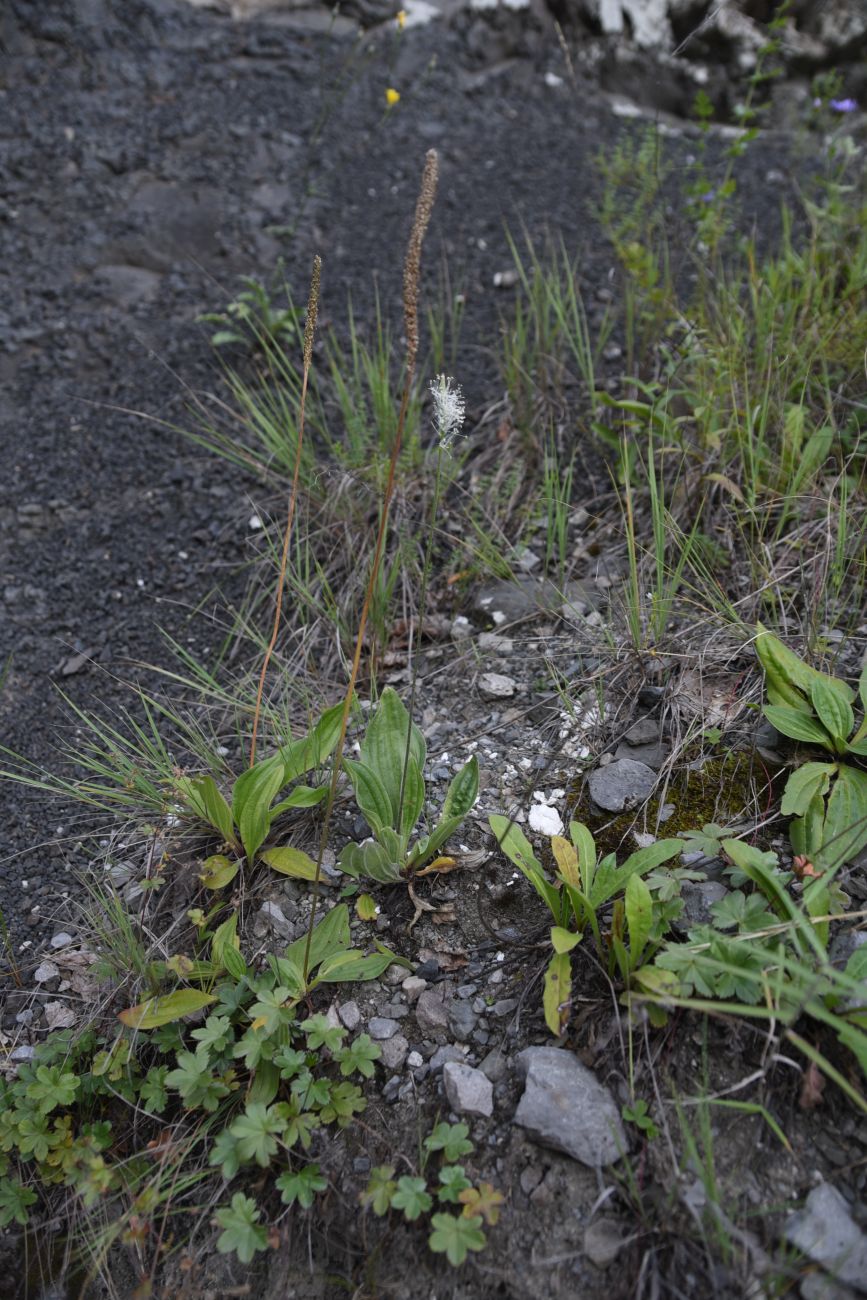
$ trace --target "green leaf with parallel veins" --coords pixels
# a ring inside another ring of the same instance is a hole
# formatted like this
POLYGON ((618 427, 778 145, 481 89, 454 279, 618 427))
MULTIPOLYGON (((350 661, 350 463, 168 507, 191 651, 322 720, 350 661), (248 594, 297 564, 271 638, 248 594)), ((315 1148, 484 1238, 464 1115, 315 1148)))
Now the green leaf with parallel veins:
POLYGON ((820 678, 811 683, 811 701, 820 721, 834 740, 840 753, 845 747, 845 741, 854 728, 854 715, 846 695, 835 689, 830 679, 820 678))
POLYGON ((560 1037, 563 1033, 569 1017, 571 984, 571 964, 568 952, 554 954, 549 963, 544 977, 543 1000, 543 1007, 546 1024, 553 1035, 560 1037))
POLYGON ((791 774, 786 785, 780 810, 784 816, 803 816, 815 797, 824 798, 828 791, 831 778, 837 770, 835 764, 815 762, 810 762, 803 765, 791 774))
POLYGON ((233 912, 215 931, 211 943, 211 958, 218 968, 225 968, 225 955, 228 948, 239 949, 240 942, 237 936, 237 926, 238 916, 237 912, 233 912))
POLYGON ((289 846, 282 846, 267 850, 260 855, 262 861, 279 873, 292 878, 310 881, 314 881, 316 877, 316 863, 310 856, 299 849, 289 846))
POLYGON ((279 749, 278 754, 283 766, 283 775, 281 786, 287 784, 316 767, 320 766, 336 747, 340 732, 344 705, 342 701, 324 712, 309 734, 279 749))
POLYGON ((298 785, 293 790, 290 795, 273 806, 270 811, 270 818, 272 823, 278 815, 285 811, 297 808, 308 808, 313 807, 324 801, 328 793, 328 786, 312 787, 305 785, 298 785))
POLYGON ((769 705, 764 708, 763 714, 781 734, 801 742, 816 744, 828 749, 834 750, 834 743, 828 731, 817 721, 809 715, 791 707, 779 705, 769 705))
POLYGON ((551 941, 556 953, 562 954, 571 952, 574 948, 583 938, 582 934, 569 931, 562 927, 556 926, 551 928, 551 941))
POLYGON ((479 764, 475 755, 460 769, 451 782, 443 806, 441 814, 442 821, 453 817, 463 819, 474 806, 478 796, 479 784, 479 764))
POLYGON ((651 932, 653 915, 653 903, 650 891, 639 875, 635 874, 627 882, 624 899, 629 942, 629 960, 631 969, 637 967, 651 932))
POLYGON ((143 1003, 119 1013, 119 1018, 127 1027, 140 1030, 149 1030, 178 1020, 216 1001, 216 997, 198 990, 188 989, 181 989, 160 997, 150 998, 143 1003))
POLYGON ((383 691, 374 715, 367 728, 361 747, 361 762, 373 771, 378 778, 390 802, 391 814, 385 824, 397 829, 401 787, 409 732, 409 756, 423 774, 426 756, 426 745, 420 729, 413 723, 397 692, 391 687, 386 687, 383 691))
POLYGON ((388 791, 373 768, 353 760, 345 759, 343 765, 350 778, 358 805, 373 834, 379 836, 383 829, 394 827, 392 807, 388 791))
POLYGON ((499 815, 491 815, 488 820, 491 829, 500 847, 509 860, 523 873, 549 908, 556 922, 560 923, 562 910, 560 892, 547 881, 542 867, 535 855, 529 842, 524 834, 514 821, 507 817, 499 815))
POLYGON ((236 843, 231 809, 210 775, 204 775, 194 778, 179 778, 176 783, 176 788, 180 797, 190 810, 216 830, 224 841, 230 844, 236 843))
POLYGON ((410 756, 406 770, 403 805, 400 818, 399 833, 404 842, 407 841, 420 817, 424 807, 425 785, 423 774, 414 758, 410 756))
POLYGON ((831 867, 852 860, 867 843, 867 774, 848 765, 841 765, 835 782, 827 801, 821 855, 822 864, 831 867))
POLYGON ((630 854, 619 868, 613 854, 609 855, 598 865, 591 890, 585 883, 585 891, 594 909, 598 910, 608 900, 625 889, 630 878, 634 875, 643 876, 682 852, 684 843, 678 839, 664 839, 630 854))
POLYGON ((363 982, 379 978, 396 959, 392 953, 376 953, 366 956, 359 950, 348 950, 347 952, 333 955, 322 963, 317 974, 316 983, 342 982, 340 983, 363 982))
MULTIPOLYGON (((311 937, 309 960, 310 971, 312 971, 328 957, 349 948, 350 938, 349 912, 346 904, 341 903, 328 912, 316 926, 311 937)), ((305 935, 292 943, 286 950, 285 958, 300 972, 303 967, 307 939, 305 935)))
POLYGON ((356 879, 363 876, 381 884, 396 884, 402 879, 400 865, 384 846, 371 839, 361 844, 347 844, 341 854, 339 864, 341 871, 356 879))
POLYGON ((236 780, 233 792, 233 815, 239 829, 242 843, 250 864, 267 836, 271 822, 271 804, 284 783, 284 766, 278 754, 256 764, 245 772, 236 780))
POLYGON ((199 879, 203 886, 212 890, 220 890, 233 881, 240 869, 240 863, 233 861, 223 855, 215 855, 206 859, 202 865, 202 870, 199 875, 199 879))

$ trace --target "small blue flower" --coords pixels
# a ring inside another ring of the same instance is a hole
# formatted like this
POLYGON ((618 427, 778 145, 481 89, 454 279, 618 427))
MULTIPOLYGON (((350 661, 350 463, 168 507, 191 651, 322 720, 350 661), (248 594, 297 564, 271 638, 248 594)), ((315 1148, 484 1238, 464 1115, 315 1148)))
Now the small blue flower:
POLYGON ((852 98, 846 98, 844 99, 833 99, 829 101, 829 106, 834 112, 841 113, 849 113, 857 111, 858 107, 857 101, 852 98))

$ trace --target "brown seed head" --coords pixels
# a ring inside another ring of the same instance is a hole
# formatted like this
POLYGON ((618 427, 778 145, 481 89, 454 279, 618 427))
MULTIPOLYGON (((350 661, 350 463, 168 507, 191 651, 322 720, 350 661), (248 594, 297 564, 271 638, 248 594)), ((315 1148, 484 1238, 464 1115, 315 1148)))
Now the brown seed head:
POLYGON ((418 317, 418 301, 422 244, 430 219, 435 199, 438 179, 438 153, 432 149, 427 152, 419 194, 404 267, 403 291, 408 374, 411 378, 415 365, 419 342, 418 317))
POLYGON ((312 353, 314 336, 317 321, 320 287, 321 259, 318 253, 314 258, 310 289, 308 300, 303 345, 303 357, 305 369, 312 365, 312 353))

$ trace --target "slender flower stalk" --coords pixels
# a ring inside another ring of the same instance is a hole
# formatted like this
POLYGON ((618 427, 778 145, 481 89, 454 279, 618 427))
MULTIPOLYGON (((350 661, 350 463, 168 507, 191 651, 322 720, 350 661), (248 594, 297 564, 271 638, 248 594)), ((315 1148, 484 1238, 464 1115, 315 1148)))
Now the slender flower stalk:
MULTIPOLYGON (((428 385, 434 402, 433 423, 437 439, 437 456, 434 489, 426 539, 419 600, 418 631, 419 643, 424 633, 427 599, 428 582, 432 561, 433 540, 441 495, 443 455, 448 454, 463 425, 465 416, 465 404, 461 388, 450 378, 441 373, 428 385)), ((413 719, 418 677, 418 655, 413 653, 413 637, 411 633, 409 654, 412 664, 412 675, 409 708, 409 720, 401 780, 398 814, 398 823, 402 814, 410 755, 413 719)))
POLYGON ((251 738, 249 766, 253 767, 255 763, 258 729, 267 670, 278 638, 290 540, 296 504, 303 444, 306 396, 312 361, 313 344, 318 313, 321 271, 321 259, 317 254, 314 258, 303 343, 303 369, 299 408, 298 428, 292 487, 289 502, 287 520, 284 532, 282 554, 276 592, 275 611, 271 636, 265 655, 258 684, 251 738))
POLYGON ((323 817, 314 879, 313 902, 304 953, 303 976, 305 986, 308 980, 310 951, 319 900, 322 867, 341 766, 350 711, 355 692, 369 610, 383 555, 389 512, 394 489, 397 464, 402 444, 407 412, 414 381, 418 349, 418 307, 422 245, 432 212, 438 181, 438 154, 430 149, 427 154, 404 266, 403 293, 406 346, 406 360, 404 385, 382 502, 377 537, 358 628, 350 676, 345 695, 339 735, 334 754, 331 779, 323 817))

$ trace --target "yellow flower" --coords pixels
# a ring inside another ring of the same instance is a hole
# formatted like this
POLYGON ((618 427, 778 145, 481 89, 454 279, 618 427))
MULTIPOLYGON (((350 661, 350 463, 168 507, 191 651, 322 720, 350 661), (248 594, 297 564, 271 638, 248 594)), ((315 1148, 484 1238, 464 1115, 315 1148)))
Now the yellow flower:
POLYGON ((390 108, 397 104, 401 98, 400 93, 395 89, 390 87, 386 89, 385 94, 387 105, 390 108))
POLYGON ((405 10, 401 9, 396 16, 396 22, 398 29, 402 31, 405 27, 407 15, 405 10))

